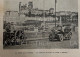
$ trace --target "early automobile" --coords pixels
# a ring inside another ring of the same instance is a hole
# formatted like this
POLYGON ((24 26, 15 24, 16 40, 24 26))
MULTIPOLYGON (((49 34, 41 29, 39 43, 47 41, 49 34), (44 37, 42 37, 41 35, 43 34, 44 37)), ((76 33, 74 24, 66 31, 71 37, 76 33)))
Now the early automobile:
POLYGON ((69 27, 65 27, 65 28, 61 26, 56 27, 52 28, 52 29, 49 35, 49 40, 52 41, 55 39, 60 40, 58 41, 63 41, 65 39, 69 39, 70 40, 72 35, 71 28, 69 27))
POLYGON ((4 29, 3 36, 3 42, 4 46, 9 45, 21 45, 21 44, 22 41, 20 41, 24 39, 24 32, 22 28, 20 29, 21 28, 11 29, 11 27, 14 28, 11 26, 14 26, 9 24, 11 23, 7 24, 6 25, 4 29))

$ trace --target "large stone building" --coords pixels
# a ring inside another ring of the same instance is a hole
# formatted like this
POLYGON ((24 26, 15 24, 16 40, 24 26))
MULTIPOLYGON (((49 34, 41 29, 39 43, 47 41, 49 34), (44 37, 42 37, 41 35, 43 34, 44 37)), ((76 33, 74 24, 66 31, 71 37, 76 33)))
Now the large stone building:
POLYGON ((30 17, 33 16, 43 16, 44 14, 48 16, 51 15, 55 14, 54 13, 54 8, 50 8, 49 10, 44 10, 36 8, 33 7, 33 2, 29 1, 31 2, 28 2, 28 6, 27 4, 22 5, 20 1, 19 6, 19 14, 23 14, 30 17))
POLYGON ((60 19, 61 17, 61 19, 65 24, 68 20, 68 22, 71 21, 72 23, 72 21, 76 22, 74 21, 78 22, 78 17, 77 19, 78 15, 78 14, 74 12, 73 13, 69 11, 64 11, 54 12, 54 8, 50 8, 49 10, 44 10, 36 8, 33 7, 33 2, 30 1, 28 4, 22 4, 20 1, 19 6, 19 14, 18 11, 6 11, 5 14, 5 18, 3 18, 7 21, 8 21, 12 22, 11 21, 15 22, 16 21, 24 23, 25 21, 30 20, 43 21, 47 22, 48 20, 51 24, 50 20, 51 21, 54 23, 55 23, 55 18, 56 18, 56 22, 61 20, 60 19), (56 16, 55 15, 56 12, 56 16), (45 17, 45 18, 44 19, 44 17, 45 17))

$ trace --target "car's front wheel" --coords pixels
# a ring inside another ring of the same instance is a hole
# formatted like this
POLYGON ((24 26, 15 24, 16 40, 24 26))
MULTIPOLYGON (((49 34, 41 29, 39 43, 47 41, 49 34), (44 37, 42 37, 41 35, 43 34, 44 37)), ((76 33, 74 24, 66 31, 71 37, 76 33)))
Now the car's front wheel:
POLYGON ((61 34, 59 34, 59 41, 63 41, 64 39, 63 35, 61 34))

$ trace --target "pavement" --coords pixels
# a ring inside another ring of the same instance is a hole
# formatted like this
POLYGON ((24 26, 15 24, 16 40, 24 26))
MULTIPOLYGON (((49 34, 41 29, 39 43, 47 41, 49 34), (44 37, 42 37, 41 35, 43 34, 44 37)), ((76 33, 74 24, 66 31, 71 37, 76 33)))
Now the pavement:
POLYGON ((56 40, 52 41, 49 41, 48 37, 42 38, 33 38, 29 39, 31 38, 27 39, 27 40, 31 40, 26 42, 28 43, 20 45, 8 46, 4 47, 4 49, 78 49, 79 47, 78 33, 79 32, 73 32, 72 37, 70 40, 65 40, 61 42, 56 40))
POLYGON ((29 38, 25 40, 30 41, 35 40, 33 41, 38 40, 48 39, 48 37, 43 37, 45 38, 29 38))

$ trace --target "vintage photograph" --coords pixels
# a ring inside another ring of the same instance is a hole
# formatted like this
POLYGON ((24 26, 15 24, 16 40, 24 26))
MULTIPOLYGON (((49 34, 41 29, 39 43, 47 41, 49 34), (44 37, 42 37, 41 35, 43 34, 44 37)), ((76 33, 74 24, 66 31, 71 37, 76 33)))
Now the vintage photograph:
POLYGON ((4 11, 3 24, 3 49, 79 49, 79 45, 78 30, 78 0, 5 0, 4 3, 4 9, 5 13, 4 11))

